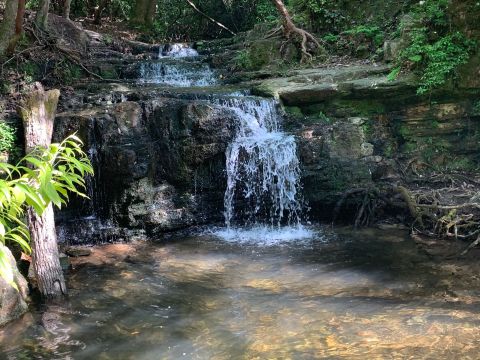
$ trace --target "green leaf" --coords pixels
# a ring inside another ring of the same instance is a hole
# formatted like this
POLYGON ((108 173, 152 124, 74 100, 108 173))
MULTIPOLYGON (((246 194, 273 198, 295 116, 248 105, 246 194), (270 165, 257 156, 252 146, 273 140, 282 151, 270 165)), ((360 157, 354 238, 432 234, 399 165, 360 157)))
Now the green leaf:
POLYGON ((411 55, 408 59, 413 62, 417 63, 421 61, 422 61, 422 56, 418 54, 412 56, 411 55))
POLYGON ((0 245, 0 275, 7 283, 13 287, 18 291, 18 287, 14 281, 14 276, 12 266, 9 261, 7 253, 7 249, 4 245, 0 245))

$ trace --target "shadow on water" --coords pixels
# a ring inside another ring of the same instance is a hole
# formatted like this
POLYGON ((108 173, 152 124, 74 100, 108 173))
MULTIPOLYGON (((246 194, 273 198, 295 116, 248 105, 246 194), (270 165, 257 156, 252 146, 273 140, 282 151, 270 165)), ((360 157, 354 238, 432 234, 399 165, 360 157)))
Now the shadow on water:
POLYGON ((451 282, 452 276, 417 250, 414 244, 402 233, 362 232, 354 233, 342 230, 335 234, 322 230, 313 240, 269 246, 226 242, 211 235, 183 235, 165 244, 143 243, 137 246, 133 254, 105 265, 95 266, 87 264, 79 267, 70 275, 71 298, 68 311, 53 310, 49 318, 57 318, 63 330, 55 333, 45 325, 45 313, 38 313, 5 328, 0 334, 3 358, 74 359, 226 359, 285 358, 306 359, 319 358, 372 359, 421 358, 476 358, 479 350, 480 320, 476 289, 468 289, 460 282, 451 282), (441 295, 446 292, 464 293, 454 301, 441 295))

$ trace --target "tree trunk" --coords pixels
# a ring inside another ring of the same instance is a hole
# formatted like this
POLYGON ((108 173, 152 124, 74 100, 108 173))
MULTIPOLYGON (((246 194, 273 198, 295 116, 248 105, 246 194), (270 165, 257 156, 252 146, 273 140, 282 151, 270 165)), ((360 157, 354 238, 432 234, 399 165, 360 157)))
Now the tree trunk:
POLYGON ((15 31, 15 25, 16 17, 18 9, 18 0, 7 0, 5 6, 5 10, 2 23, 0 25, 0 58, 4 56, 7 49, 14 35, 15 31))
POLYGON ((48 15, 50 4, 50 0, 40 0, 39 7, 39 8, 36 15, 35 22, 39 28, 43 29, 41 30, 46 30, 48 26, 48 15))
POLYGON ((132 21, 137 24, 142 25, 146 23, 146 16, 148 8, 149 2, 151 1, 147 0, 136 0, 135 3, 134 17, 133 17, 132 21))
POLYGON ((294 23, 285 5, 282 0, 272 0, 276 8, 283 20, 283 34, 287 41, 294 41, 296 37, 300 39, 298 46, 301 53, 301 61, 304 62, 312 59, 314 54, 319 50, 323 48, 322 47, 316 38, 311 34, 304 30, 297 27, 294 23))
MULTIPOLYGON (((67 291, 65 281, 60 263, 55 228, 53 206, 50 204, 42 215, 37 215, 31 207, 27 211, 27 219, 31 237, 32 255, 32 263, 40 293, 46 298, 53 298, 66 295, 67 291)), ((36 146, 46 147, 50 145, 52 136, 54 119, 60 93, 58 89, 45 92, 41 84, 36 82, 32 91, 24 97, 19 106, 18 111, 23 120, 24 127, 26 152, 30 152, 36 146)))
POLYGON ((70 17, 71 1, 73 0, 64 0, 63 15, 66 19, 69 19, 70 17))
POLYGON ((103 11, 108 4, 109 2, 109 0, 101 0, 98 6, 95 10, 94 15, 94 24, 99 25, 101 24, 101 20, 103 11))
POLYGON ((145 14, 145 24, 149 26, 153 25, 154 19, 155 19, 157 2, 156 0, 149 0, 148 4, 147 11, 145 14))
POLYGON ((7 53, 7 54, 11 54, 14 52, 16 45, 18 41, 21 37, 23 33, 23 20, 25 12, 25 0, 19 0, 18 5, 15 23, 15 34, 12 38, 8 46, 7 53))

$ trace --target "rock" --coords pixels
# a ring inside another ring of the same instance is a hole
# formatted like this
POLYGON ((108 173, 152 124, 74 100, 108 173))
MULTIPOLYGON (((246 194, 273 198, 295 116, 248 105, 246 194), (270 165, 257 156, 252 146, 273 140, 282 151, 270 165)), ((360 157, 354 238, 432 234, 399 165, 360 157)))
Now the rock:
POLYGON ((391 69, 391 66, 373 64, 371 65, 357 65, 341 67, 317 68, 293 71, 290 76, 274 78, 265 80, 258 85, 254 87, 253 91, 258 94, 272 96, 279 98, 288 106, 302 106, 318 103, 340 97, 352 97, 365 99, 373 96, 382 99, 387 98, 394 94, 414 93, 415 83, 411 77, 404 77, 394 81, 388 81, 387 76, 391 69))
POLYGON ((397 39, 393 39, 395 40, 388 40, 384 42, 383 49, 383 54, 384 61, 389 62, 395 62, 398 58, 399 55, 402 48, 401 44, 402 44, 401 40, 397 39))
POLYGON ((59 257, 60 263, 61 266, 63 271, 67 271, 70 267, 70 263, 69 258, 65 253, 59 253, 59 257))
POLYGON ((70 247, 65 250, 65 252, 66 254, 72 257, 89 256, 92 252, 93 251, 89 248, 81 247, 70 247))
MULTIPOLYGON (((162 96, 161 89, 159 94, 149 89, 121 87, 117 85, 106 90, 95 90, 95 94, 83 95, 84 103, 100 103, 99 107, 60 114, 56 120, 55 139, 62 139, 69 133, 76 131, 86 144, 91 154, 95 154, 96 167, 95 184, 102 184, 93 195, 97 208, 95 212, 105 218, 110 218, 121 227, 143 229, 148 232, 167 231, 183 228, 194 224, 221 220, 224 186, 225 151, 233 135, 235 114, 228 109, 195 100, 197 96, 201 98, 202 94, 178 94, 179 98, 162 96), (136 100, 123 101, 127 98, 136 100), (107 104, 112 99, 113 105, 107 104)), ((82 209, 88 206, 73 203, 70 208, 82 209)), ((63 236, 69 241, 79 237, 63 236)))
POLYGON ((28 286, 26 280, 18 271, 15 260, 9 249, 5 248, 8 263, 13 267, 14 277, 14 282, 18 288, 18 291, 10 285, 6 283, 4 279, 0 276, 0 326, 2 326, 8 322, 17 318, 24 314, 29 309, 26 302, 28 297, 28 286))
POLYGON ((361 149, 360 149, 362 157, 367 157, 373 155, 374 149, 374 148, 373 144, 365 142, 361 144, 361 149))

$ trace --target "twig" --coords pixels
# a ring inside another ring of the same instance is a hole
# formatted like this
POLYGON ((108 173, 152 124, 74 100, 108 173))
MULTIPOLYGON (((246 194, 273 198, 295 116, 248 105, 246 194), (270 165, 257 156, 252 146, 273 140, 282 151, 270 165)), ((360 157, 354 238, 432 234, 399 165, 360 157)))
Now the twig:
POLYGON ((38 45, 40 46, 36 46, 29 48, 25 49, 16 53, 10 58, 4 62, 1 66, 3 72, 3 67, 18 56, 29 51, 35 50, 36 49, 45 47, 42 45, 38 45))
POLYGON ((467 254, 473 247, 477 246, 480 242, 480 235, 479 235, 476 240, 471 243, 460 255, 463 256, 467 254))
POLYGON ((209 20, 214 23, 221 28, 227 31, 232 35, 236 35, 234 32, 227 27, 221 23, 217 21, 202 11, 190 0, 186 0, 187 3, 197 12, 201 15, 209 20))

